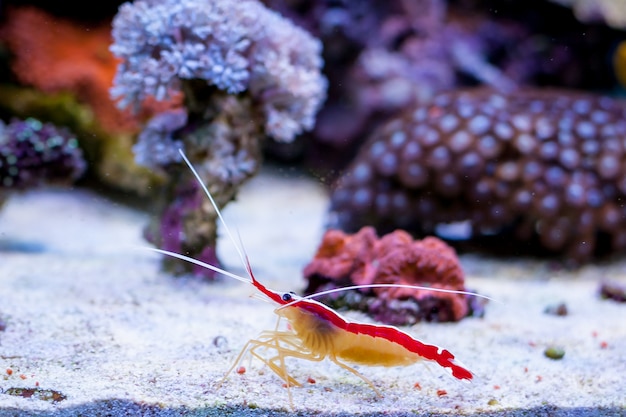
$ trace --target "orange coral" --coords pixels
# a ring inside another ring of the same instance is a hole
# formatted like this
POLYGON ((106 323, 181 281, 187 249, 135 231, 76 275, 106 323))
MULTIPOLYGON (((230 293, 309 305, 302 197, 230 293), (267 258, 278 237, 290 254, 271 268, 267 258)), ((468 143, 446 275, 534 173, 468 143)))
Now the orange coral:
MULTIPOLYGON (((423 240, 415 240, 405 231, 397 230, 378 239, 373 227, 364 227, 356 234, 350 235, 338 230, 327 231, 315 257, 304 269, 304 274, 309 280, 308 293, 348 285, 379 284, 395 284, 427 286, 432 288, 465 291, 464 282, 464 275, 455 252, 452 248, 438 238, 428 237, 423 240)), ((365 304, 360 298, 355 304, 378 318, 394 324, 406 324, 422 319, 441 321, 459 320, 469 314, 470 308, 466 295, 408 288, 378 288, 370 292, 376 295, 377 301, 365 304), (410 306, 402 303, 406 300, 415 301, 416 305, 410 306), (407 311, 391 311, 399 308, 407 311)))
POLYGON ((20 81, 48 93, 71 92, 82 102, 90 106, 101 126, 111 133, 138 130, 137 121, 129 114, 118 110, 109 96, 109 89, 112 84, 118 62, 109 50, 111 42, 110 25, 88 26, 54 17, 38 9, 30 7, 9 9, 5 25, 1 30, 0 35, 13 54, 12 69, 20 81))

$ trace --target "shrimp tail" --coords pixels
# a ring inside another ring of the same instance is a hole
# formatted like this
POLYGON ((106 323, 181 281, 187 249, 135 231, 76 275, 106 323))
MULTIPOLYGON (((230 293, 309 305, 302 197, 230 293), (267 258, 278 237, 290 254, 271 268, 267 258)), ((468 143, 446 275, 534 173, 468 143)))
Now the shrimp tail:
POLYGON ((464 380, 471 381, 474 377, 473 373, 467 369, 455 359, 455 357, 452 353, 445 349, 442 349, 441 353, 439 353, 437 360, 436 358, 437 363, 452 374, 452 376, 460 380, 464 380))
POLYGON ((472 380, 474 376, 471 371, 468 370, 457 361, 452 353, 446 349, 441 348, 437 346, 424 344, 414 339, 415 348, 414 352, 426 359, 434 361, 442 367, 451 373, 452 376, 460 380, 472 380))
POLYGON ((407 333, 390 326, 379 327, 376 332, 378 337, 384 337, 389 340, 399 344, 408 350, 427 360, 433 361, 451 373, 452 376, 460 380, 472 380, 474 375, 459 362, 457 361, 452 353, 446 349, 433 345, 424 344, 407 333))

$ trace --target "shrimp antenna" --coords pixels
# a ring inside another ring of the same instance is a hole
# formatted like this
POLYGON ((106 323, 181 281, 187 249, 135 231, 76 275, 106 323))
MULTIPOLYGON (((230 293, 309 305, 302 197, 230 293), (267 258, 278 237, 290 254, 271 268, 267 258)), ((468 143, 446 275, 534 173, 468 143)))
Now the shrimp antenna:
MULTIPOLYGON (((229 277, 245 283, 250 284, 250 280, 249 279, 235 274, 210 264, 197 260, 197 259, 173 252, 161 249, 148 247, 141 247, 140 249, 148 250, 154 252, 169 256, 192 263, 201 267, 206 268, 215 272, 229 277)), ((266 302, 270 300, 265 296, 256 293, 251 297, 266 302)))
POLYGON ((249 284, 251 281, 247 278, 240 276, 210 264, 201 261, 178 253, 156 248, 146 247, 141 247, 143 249, 169 256, 180 259, 208 269, 218 273, 235 279, 249 284))
POLYGON ((460 294, 478 297, 481 298, 496 302, 498 301, 488 296, 468 291, 444 289, 424 286, 403 284, 393 284, 381 283, 379 284, 367 284, 350 286, 331 289, 299 297, 295 300, 280 306, 278 309, 286 308, 302 300, 313 299, 326 295, 351 290, 367 288, 403 288, 420 290, 424 290, 455 294, 460 294))
MULTIPOLYGON (((186 156, 182 148, 177 149, 181 156, 197 180, 205 194, 209 199, 213 207, 216 212, 221 223, 229 237, 239 256, 250 278, 245 280, 246 282, 251 283, 253 280, 250 264, 246 255, 244 255, 244 250, 237 243, 221 213, 221 212, 211 194, 197 171, 186 156)), ((183 256, 169 252, 165 254, 197 264, 197 265, 206 267, 212 270, 234 278, 232 274, 228 273, 224 270, 216 271, 216 267, 208 264, 202 263, 187 257, 180 257, 183 256)), ((238 275, 236 279, 242 278, 238 275)), ((165 253, 162 250, 161 253, 165 253)))

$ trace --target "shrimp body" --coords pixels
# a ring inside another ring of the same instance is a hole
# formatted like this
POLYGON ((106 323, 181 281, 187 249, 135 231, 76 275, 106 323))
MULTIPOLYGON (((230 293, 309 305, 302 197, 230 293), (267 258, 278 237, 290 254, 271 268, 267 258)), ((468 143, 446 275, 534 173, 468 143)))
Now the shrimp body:
POLYGON ((392 326, 354 322, 344 318, 326 306, 314 300, 301 300, 287 307, 277 309, 275 313, 288 320, 293 330, 302 341, 303 346, 330 358, 339 359, 354 364, 370 366, 407 366, 423 360, 434 361, 451 372, 455 378, 469 380, 473 379, 473 374, 455 362, 455 356, 447 350, 433 345, 424 344, 407 333, 392 326))
MULTIPOLYGON (((447 350, 433 345, 425 344, 395 327, 386 325, 361 323, 344 318, 333 310, 308 296, 300 297, 292 293, 281 293, 267 288, 255 278, 248 259, 237 245, 214 200, 194 168, 181 149, 180 154, 195 175, 215 209, 220 220, 235 246, 247 270, 248 278, 241 277, 217 267, 177 253, 159 249, 151 250, 187 261, 252 285, 262 294, 278 306, 275 311, 279 318, 287 321, 290 325, 287 330, 279 330, 278 322, 275 330, 263 331, 258 337, 247 342, 219 385, 226 379, 246 353, 262 361, 275 373, 284 380, 288 387, 302 385, 288 373, 285 364, 285 358, 290 357, 314 361, 330 360, 368 383, 377 394, 382 395, 370 380, 348 364, 371 366, 408 366, 423 360, 433 361, 461 380, 472 380, 473 374, 456 361, 454 355, 447 350)), ((293 406, 290 390, 288 391, 290 402, 293 406)), ((451 290, 438 290, 451 293, 451 290)), ((381 284, 386 287, 392 284, 381 284)))
POLYGON ((408 366, 423 360, 434 361, 460 380, 471 380, 474 374, 455 361, 455 356, 447 350, 434 345, 424 344, 407 333, 393 326, 355 322, 347 319, 323 304, 314 300, 301 298, 291 293, 282 294, 268 289, 257 281, 248 265, 248 272, 255 287, 273 301, 281 305, 274 312, 289 322, 292 331, 264 331, 256 344, 252 340, 241 353, 240 358, 248 348, 257 358, 256 348, 263 347, 275 349, 277 353, 276 357, 264 361, 289 384, 294 384, 295 380, 279 364, 284 364, 284 358, 289 356, 302 358, 314 361, 320 361, 326 358, 363 379, 378 393, 372 382, 346 363, 370 366, 408 366))

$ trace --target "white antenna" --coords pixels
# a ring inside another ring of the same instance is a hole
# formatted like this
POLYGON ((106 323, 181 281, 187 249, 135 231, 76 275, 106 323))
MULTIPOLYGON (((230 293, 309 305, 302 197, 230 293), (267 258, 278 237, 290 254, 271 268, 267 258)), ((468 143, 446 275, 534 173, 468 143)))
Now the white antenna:
POLYGON ((186 261, 213 271, 246 283, 250 283, 252 282, 248 279, 240 276, 210 264, 201 261, 178 253, 156 248, 142 247, 144 249, 159 253, 186 261))
MULTIPOLYGON (((181 148, 178 148, 179 152, 185 162, 188 166, 200 185, 206 195, 209 199, 220 220, 239 256, 246 270, 250 276, 250 280, 246 280, 246 282, 251 282, 252 278, 250 268, 243 251, 239 246, 236 241, 211 194, 202 179, 181 148)), ((180 257, 183 255, 176 255, 172 253, 166 253, 168 254, 190 262, 196 263, 198 265, 207 267, 214 271, 216 267, 205 264, 201 265, 197 263, 198 261, 185 257, 180 257)), ((228 273, 225 271, 221 270, 219 271, 215 271, 233 277, 232 274, 228 273)))

